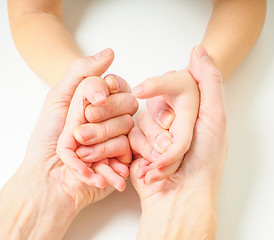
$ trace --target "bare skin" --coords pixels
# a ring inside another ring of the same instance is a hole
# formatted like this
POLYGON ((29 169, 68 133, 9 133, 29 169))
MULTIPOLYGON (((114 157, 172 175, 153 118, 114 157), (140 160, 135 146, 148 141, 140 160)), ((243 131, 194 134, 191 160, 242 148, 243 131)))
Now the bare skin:
MULTIPOLYGON (((63 17, 62 0, 8 0, 8 7, 11 31, 16 45, 19 51, 29 66, 44 80, 51 85, 56 84, 66 71, 71 62, 77 58, 83 56, 83 54, 69 33, 65 26, 63 17)), ((266 0, 213 0, 213 12, 201 43, 207 50, 211 58, 224 77, 224 80, 235 70, 247 55, 256 42, 259 36, 263 26, 266 14, 266 0)))
MULTIPOLYGON (((89 204, 101 200, 116 189, 109 183, 104 188, 96 186, 96 179, 106 168, 98 170, 98 165, 85 184, 78 175, 68 164, 64 164, 62 160, 57 153, 57 146, 58 140, 64 128, 70 105, 75 91, 80 83, 88 76, 96 76, 97 79, 106 71, 113 61, 114 55, 110 48, 92 57, 82 58, 74 62, 64 77, 49 93, 45 101, 40 117, 32 134, 24 160, 19 168, 0 192, 0 239, 62 239, 63 236, 72 220, 79 212, 83 208, 89 204)), ((117 135, 122 135, 124 130, 121 128, 117 135)), ((111 123, 109 127, 111 129, 113 125, 111 123)), ((108 135, 104 136, 107 140, 108 135)))
MULTIPOLYGON (((216 203, 226 155, 227 149, 226 118, 222 92, 222 76, 210 59, 204 48, 201 46, 192 51, 189 68, 191 73, 198 84, 201 97, 200 99, 199 114, 196 122, 192 140, 189 151, 185 154, 177 171, 161 181, 154 181, 149 184, 146 183, 146 179, 138 177, 138 171, 140 168, 148 168, 152 164, 144 158, 147 148, 151 147, 149 141, 146 136, 146 129, 152 129, 158 123, 154 122, 146 121, 137 127, 133 128, 129 135, 130 142, 136 152, 135 159, 131 167, 131 179, 133 184, 139 195, 142 208, 142 216, 137 239, 180 240, 200 240, 202 239, 211 240, 215 239, 217 218, 217 210, 216 203), (145 134, 140 134, 139 127, 145 134), (138 149, 138 145, 144 146, 138 149), (147 128, 143 126, 147 123, 147 128)), ((146 119, 147 111, 140 117, 146 119)), ((158 127, 153 130, 161 132, 158 127)), ((178 88, 175 83, 173 87, 178 88)), ((169 87, 172 88, 171 82, 169 87)))

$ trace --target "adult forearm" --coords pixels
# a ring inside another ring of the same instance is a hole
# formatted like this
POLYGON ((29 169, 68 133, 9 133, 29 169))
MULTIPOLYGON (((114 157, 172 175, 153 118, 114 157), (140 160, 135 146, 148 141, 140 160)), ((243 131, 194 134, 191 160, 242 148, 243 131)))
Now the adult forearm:
POLYGON ((40 175, 41 179, 35 177, 36 174, 33 170, 31 176, 28 174, 22 173, 22 170, 18 170, 0 192, 0 239, 12 240, 31 239, 53 239, 57 240, 62 238, 71 222, 76 214, 74 206, 69 206, 68 202, 63 199, 57 199, 57 193, 59 190, 49 185, 40 175))
POLYGON ((82 54, 65 26, 61 16, 58 16, 52 13, 33 11, 34 12, 29 12, 17 14, 10 14, 10 25, 14 41, 21 55, 34 72, 44 80, 51 85, 54 85, 63 75, 73 60, 82 56, 82 54))
POLYGON ((189 240, 211 240, 215 239, 217 222, 216 198, 211 196, 206 191, 203 195, 201 191, 193 189, 194 190, 179 192, 171 199, 166 199, 166 203, 164 206, 162 201, 154 201, 153 205, 142 203, 142 215, 137 239, 141 239, 152 240, 156 239, 161 240, 182 240, 180 239, 189 240))
POLYGON ((237 68, 247 55, 256 42, 260 34, 264 24, 266 13, 266 0, 214 0, 214 9, 203 39, 202 44, 207 50, 214 63, 221 72, 225 79, 237 68))

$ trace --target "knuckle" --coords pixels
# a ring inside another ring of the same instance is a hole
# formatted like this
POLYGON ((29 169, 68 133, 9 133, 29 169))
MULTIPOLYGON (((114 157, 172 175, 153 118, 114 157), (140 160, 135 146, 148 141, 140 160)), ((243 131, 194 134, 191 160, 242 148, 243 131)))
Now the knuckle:
POLYGON ((110 133, 110 131, 109 124, 105 123, 100 123, 99 126, 100 126, 99 131, 96 132, 100 132, 99 136, 101 136, 101 139, 107 139, 110 133))
POLYGON ((132 115, 126 114, 124 115, 123 116, 124 120, 126 125, 131 129, 134 125, 134 122, 131 116, 132 115))
POLYGON ((94 155, 98 157, 100 156, 104 156, 105 152, 106 154, 106 150, 107 146, 106 148, 106 143, 102 143, 98 145, 97 145, 96 149, 95 147, 94 155))
POLYGON ((136 137, 137 135, 138 137, 138 132, 140 131, 138 127, 136 126, 134 126, 130 131, 128 135, 129 141, 131 144, 133 143, 136 137))

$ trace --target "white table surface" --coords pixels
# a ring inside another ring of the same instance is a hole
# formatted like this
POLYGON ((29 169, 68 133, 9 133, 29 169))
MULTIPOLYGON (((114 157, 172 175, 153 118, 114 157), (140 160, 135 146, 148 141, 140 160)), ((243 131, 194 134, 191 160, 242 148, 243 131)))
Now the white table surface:
MULTIPOLYGON (((218 240, 270 240, 274 238, 274 92, 274 1, 268 1, 268 14, 263 32, 257 44, 240 67, 230 78, 225 85, 225 93, 229 125, 230 146, 219 198, 219 213, 218 240)), ((86 54, 92 54, 107 47, 113 48, 116 54, 116 59, 109 72, 121 75, 133 86, 150 76, 161 74, 169 70, 182 68, 187 65, 190 49, 200 41, 212 10, 210 1, 194 0, 135 0, 92 0, 64 0, 66 23, 79 44, 86 54)), ((18 54, 14 45, 9 31, 6 1, 0 0, 0 126, 0 147, 1 151, 0 170, 0 188, 6 182, 22 161, 29 137, 36 121, 44 99, 49 87, 35 76, 18 54)), ((129 185, 125 192, 120 194, 116 192, 106 199, 84 209, 72 224, 64 238, 66 240, 94 240, 117 239, 124 240, 135 239, 140 215, 138 197, 133 188, 129 185)))

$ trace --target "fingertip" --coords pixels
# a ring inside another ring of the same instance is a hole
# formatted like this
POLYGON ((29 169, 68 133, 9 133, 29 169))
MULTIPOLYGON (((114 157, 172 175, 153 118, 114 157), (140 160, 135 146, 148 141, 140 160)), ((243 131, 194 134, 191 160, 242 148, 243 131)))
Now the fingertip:
POLYGON ((94 55, 94 58, 98 61, 99 61, 109 58, 114 58, 115 55, 113 50, 111 48, 107 48, 94 55))
POLYGON ((107 84, 108 88, 110 92, 110 93, 114 93, 118 91, 120 87, 119 83, 115 77, 114 75, 108 75, 104 78, 107 84))
POLYGON ((107 99, 107 97, 105 93, 103 92, 97 92, 92 96, 91 100, 92 98, 91 102, 92 100, 92 104, 97 105, 104 105, 102 104, 106 103, 107 99))
POLYGON ((84 141, 83 137, 81 136, 79 128, 81 127, 79 126, 77 126, 74 130, 73 135, 74 133, 74 137, 79 143, 83 143, 84 141))
POLYGON ((126 187, 126 183, 124 179, 119 183, 114 184, 114 186, 119 192, 123 192, 124 191, 126 187))
POLYGON ((131 92, 133 96, 135 96, 137 98, 141 98, 144 92, 144 87, 141 85, 137 85, 139 86, 134 87, 131 92))

